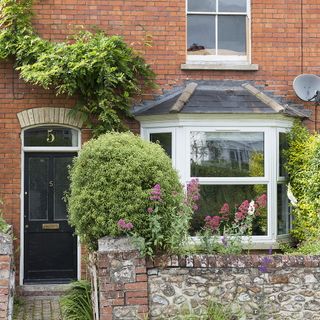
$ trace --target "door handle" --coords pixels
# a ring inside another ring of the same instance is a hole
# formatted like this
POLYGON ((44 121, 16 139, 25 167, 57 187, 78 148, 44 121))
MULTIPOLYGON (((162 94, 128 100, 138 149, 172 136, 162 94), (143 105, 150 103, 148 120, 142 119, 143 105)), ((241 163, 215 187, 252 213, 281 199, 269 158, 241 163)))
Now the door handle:
POLYGON ((54 186, 54 182, 53 181, 49 181, 49 187, 53 187, 54 186))

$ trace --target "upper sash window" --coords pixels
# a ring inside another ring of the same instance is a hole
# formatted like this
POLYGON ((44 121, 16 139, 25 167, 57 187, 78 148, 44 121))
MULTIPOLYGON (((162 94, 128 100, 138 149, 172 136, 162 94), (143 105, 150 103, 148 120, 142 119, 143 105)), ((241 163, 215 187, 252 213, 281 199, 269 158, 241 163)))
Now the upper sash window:
POLYGON ((228 61, 248 61, 248 57, 249 13, 249 0, 187 0, 187 57, 189 61, 219 61, 223 62, 228 61))

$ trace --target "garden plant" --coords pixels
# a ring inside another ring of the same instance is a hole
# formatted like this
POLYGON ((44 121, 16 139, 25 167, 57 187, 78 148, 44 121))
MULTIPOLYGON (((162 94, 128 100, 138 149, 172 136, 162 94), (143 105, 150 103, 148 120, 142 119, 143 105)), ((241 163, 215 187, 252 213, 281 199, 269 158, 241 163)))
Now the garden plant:
POLYGON ((92 128, 95 135, 112 129, 117 130, 123 128, 123 118, 129 115, 133 97, 149 86, 153 86, 154 73, 139 54, 127 45, 120 36, 109 36, 100 30, 94 33, 87 31, 81 32, 64 42, 52 42, 37 35, 32 25, 32 0, 0 0, 0 59, 8 59, 13 57, 15 61, 15 69, 19 71, 22 79, 27 82, 48 89, 54 90, 57 95, 63 94, 75 97, 77 102, 73 109, 73 113, 80 109, 84 116, 88 126, 92 128))
POLYGON ((300 249, 302 254, 313 251, 319 252, 320 216, 319 217, 320 207, 320 135, 317 133, 310 133, 300 122, 296 122, 288 135, 288 141, 289 147, 285 154, 287 159, 287 169, 289 177, 291 198, 292 202, 293 228, 291 234, 295 241, 299 243, 298 252, 300 249))
POLYGON ((1 199, 0 200, 0 232, 5 232, 3 233, 9 232, 7 231, 11 228, 10 227, 6 222, 3 217, 2 207, 3 203, 1 199))
POLYGON ((151 256, 159 252, 179 252, 188 236, 188 225, 199 196, 196 180, 190 183, 185 194, 179 180, 178 174, 172 167, 171 160, 159 145, 145 141, 131 133, 119 133, 111 132, 94 139, 84 145, 79 156, 75 159, 70 173, 71 183, 70 193, 67 197, 69 213, 69 220, 82 241, 91 250, 97 250, 97 240, 104 236, 116 237, 127 234, 132 235, 143 254, 151 256))
POLYGON ((90 283, 84 280, 76 281, 72 283, 71 287, 65 295, 61 297, 60 301, 63 317, 64 320, 93 320, 93 313, 91 299, 91 288, 90 283))

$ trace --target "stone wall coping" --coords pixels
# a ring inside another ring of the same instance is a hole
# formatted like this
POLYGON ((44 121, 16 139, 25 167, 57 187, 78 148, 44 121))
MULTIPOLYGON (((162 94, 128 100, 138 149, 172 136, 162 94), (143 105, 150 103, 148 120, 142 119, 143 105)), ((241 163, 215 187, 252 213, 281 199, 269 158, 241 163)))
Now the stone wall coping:
POLYGON ((256 268, 267 264, 268 268, 297 267, 308 267, 312 268, 316 267, 320 267, 320 255, 309 256, 295 255, 282 255, 278 254, 272 255, 262 255, 258 254, 246 255, 220 255, 198 254, 193 255, 164 255, 155 257, 153 260, 149 259, 147 261, 147 269, 158 268, 236 268, 256 268))
POLYGON ((0 232, 0 255, 12 255, 13 253, 13 243, 12 234, 10 230, 8 233, 4 233, 0 232))
POLYGON ((138 248, 132 243, 132 239, 128 237, 121 237, 115 238, 107 236, 98 240, 98 252, 101 253, 105 252, 110 253, 118 253, 129 252, 138 250, 138 248))

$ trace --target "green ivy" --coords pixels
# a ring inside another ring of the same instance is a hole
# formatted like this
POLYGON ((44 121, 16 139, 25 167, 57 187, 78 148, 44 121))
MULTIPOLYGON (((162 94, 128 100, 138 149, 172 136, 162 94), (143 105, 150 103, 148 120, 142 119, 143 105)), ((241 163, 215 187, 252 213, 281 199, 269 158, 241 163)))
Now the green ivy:
POLYGON ((27 82, 48 89, 54 89, 58 95, 64 94, 78 98, 74 111, 80 110, 85 114, 88 125, 92 127, 95 135, 112 129, 119 130, 123 128, 122 119, 129 116, 133 97, 142 92, 143 88, 153 86, 154 74, 143 58, 125 43, 120 36, 108 36, 101 31, 93 33, 87 31, 79 33, 70 43, 65 42, 57 43, 48 41, 41 38, 35 33, 31 22, 32 14, 32 0, 0 0, 0 59, 6 59, 12 56, 15 57, 15 67, 20 73, 21 78, 27 82))

